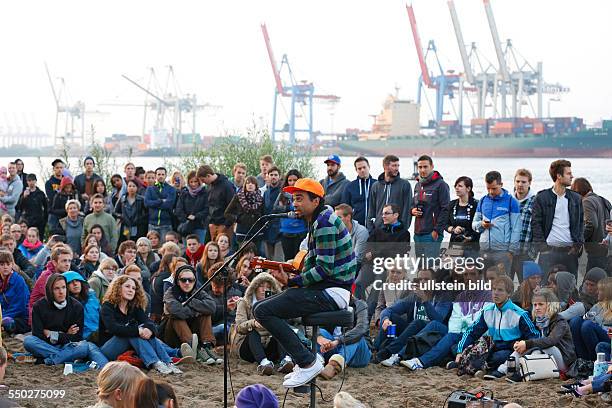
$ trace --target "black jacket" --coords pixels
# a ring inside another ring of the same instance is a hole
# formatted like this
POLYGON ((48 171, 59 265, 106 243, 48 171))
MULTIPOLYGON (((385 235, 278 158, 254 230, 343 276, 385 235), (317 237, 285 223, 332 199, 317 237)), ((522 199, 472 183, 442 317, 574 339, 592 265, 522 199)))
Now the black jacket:
MULTIPOLYGON (((237 222, 236 233, 239 234, 245 235, 260 217, 264 215, 264 205, 263 200, 261 205, 256 210, 246 210, 242 205, 237 195, 235 195, 226 209, 224 215, 227 221, 232 223, 237 222)), ((257 232, 257 229, 254 229, 253 233, 257 232)))
MULTIPOLYGON (((541 250, 546 249, 546 240, 552 228, 555 211, 557 196, 555 192, 551 189, 539 191, 534 200, 533 207, 533 214, 531 223, 532 229, 532 240, 535 244, 540 246, 541 250)), ((582 202, 580 195, 572 190, 566 189, 566 196, 568 200, 568 207, 570 223, 570 232, 573 244, 580 244, 584 243, 584 220, 582 202)))
POLYGON ((464 228, 464 233, 458 236, 453 232, 451 235, 450 242, 459 243, 466 243, 466 246, 474 249, 478 249, 479 245, 480 234, 472 229, 472 222, 474 218, 479 201, 470 196, 468 204, 464 209, 466 210, 464 214, 459 205, 459 199, 452 200, 449 204, 448 209, 448 218, 446 222, 446 228, 459 226, 464 228))
POLYGON ((83 307, 79 301, 67 295, 67 305, 62 309, 58 309, 53 302, 53 295, 52 286, 59 278, 60 274, 52 274, 47 281, 46 288, 46 297, 38 300, 33 306, 32 313, 32 334, 40 339, 50 343, 50 339, 44 335, 44 329, 52 331, 57 331, 59 335, 56 345, 63 345, 70 342, 77 342, 82 340, 82 336, 84 325, 84 312, 83 307), (79 331, 75 334, 67 334, 68 329, 75 324, 79 327, 79 331))
MULTIPOLYGON (((188 320, 203 315, 214 315, 218 306, 207 291, 201 290, 191 302, 183 307, 183 303, 194 292, 187 293, 183 292, 176 284, 169 288, 165 293, 163 297, 164 307, 164 314, 171 318, 181 320, 188 320)), ((194 290, 197 288, 194 285, 194 290)))
POLYGON ((225 209, 228 207, 235 194, 235 190, 233 185, 224 174, 217 174, 217 179, 209 186, 208 199, 210 217, 209 224, 230 226, 231 224, 224 216, 225 209))
POLYGON ((424 215, 415 218, 414 234, 431 234, 435 229, 441 237, 446 229, 448 218, 448 207, 450 199, 449 186, 443 179, 439 172, 433 171, 426 179, 417 183, 414 190, 414 196, 412 202, 412 208, 420 207, 424 215))
MULTIPOLYGON (((48 216, 48 203, 47 198, 43 192, 37 187, 35 191, 30 193, 26 198, 22 193, 16 207, 17 210, 21 211, 21 217, 24 218, 28 226, 37 226, 46 224, 48 216)), ((38 231, 41 235, 45 231, 38 231)))
POLYGON ((151 330, 154 336, 157 336, 156 326, 147 316, 143 309, 133 307, 129 309, 127 314, 122 313, 118 306, 108 302, 104 302, 101 307, 100 314, 100 326, 99 331, 101 345, 113 336, 124 337, 139 337, 139 325, 151 330))
POLYGON ((136 194, 135 202, 131 205, 127 200, 127 196, 123 195, 116 203, 113 214, 115 217, 121 221, 120 235, 126 236, 126 239, 130 239, 145 236, 148 230, 148 211, 144 203, 144 197, 136 194), (129 230, 133 227, 136 227, 136 234, 132 235, 129 230), (124 235, 125 231, 129 235, 124 235))
POLYGON ((22 253, 19 249, 15 248, 13 252, 14 263, 26 274, 31 278, 33 278, 35 273, 35 269, 33 265, 27 259, 22 253))
POLYGON ((397 221, 399 225, 383 225, 374 229, 370 234, 368 241, 366 252, 372 252, 373 257, 394 257, 399 254, 402 255, 410 252, 410 233, 401 221, 397 221))
POLYGON ((66 211, 65 206, 68 200, 75 199, 78 197, 74 194, 67 195, 61 192, 54 196, 52 204, 49 213, 56 215, 59 219, 63 218, 67 216, 67 212, 66 211))
MULTIPOLYGON (((73 182, 77 191, 81 197, 86 191, 86 184, 89 179, 92 184, 97 180, 103 180, 99 175, 94 172, 88 180, 85 173, 81 173, 74 178, 73 182)), ((82 206, 86 205, 85 204, 85 200, 80 199, 82 206)))
POLYGON ((174 211, 179 223, 187 222, 187 216, 191 215, 195 215, 195 220, 190 222, 191 231, 198 229, 204 229, 208 228, 209 207, 209 196, 207 190, 204 188, 193 198, 186 188, 181 191, 174 211))

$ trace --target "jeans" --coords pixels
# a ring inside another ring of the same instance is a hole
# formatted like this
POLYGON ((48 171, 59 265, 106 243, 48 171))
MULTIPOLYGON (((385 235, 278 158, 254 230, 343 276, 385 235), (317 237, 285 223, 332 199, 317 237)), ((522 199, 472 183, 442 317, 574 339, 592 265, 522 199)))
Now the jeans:
POLYGON ((242 360, 250 362, 255 362, 260 363, 265 358, 271 361, 277 361, 285 357, 286 354, 283 348, 275 338, 271 337, 266 347, 262 343, 261 336, 258 331, 254 330, 248 333, 239 350, 239 355, 242 360))
POLYGON ((414 234, 415 248, 415 256, 418 258, 438 258, 440 254, 440 248, 443 238, 443 234, 439 235, 437 240, 434 240, 430 232, 423 234, 414 234))
POLYGON ((299 250, 300 242, 306 237, 306 233, 301 234, 287 234, 289 235, 282 234, 281 242, 284 256, 286 260, 294 259, 299 250))
POLYGON ((566 266, 566 270, 574 275, 578 279, 577 273, 578 271, 578 257, 564 252, 546 251, 548 252, 541 252, 539 256, 539 264, 544 274, 542 281, 547 282, 548 277, 548 273, 552 266, 559 264, 566 266))
POLYGON ((602 270, 607 270, 608 264, 608 257, 604 255, 605 256, 596 256, 588 254, 586 255, 588 255, 586 271, 588 272, 591 268, 598 267, 604 269, 602 270))
POLYGON ((44 358, 46 365, 55 365, 67 362, 72 362, 77 359, 88 359, 97 363, 99 368, 101 368, 108 363, 108 360, 96 345, 86 341, 72 342, 62 345, 53 345, 33 335, 24 338, 24 348, 37 357, 44 358))
MULTIPOLYGON (((371 262, 363 263, 357 275, 355 282, 355 287, 354 296, 359 299, 366 300, 365 294, 367 287, 371 285, 376 280, 380 280, 381 282, 385 282, 387 273, 384 271, 380 274, 375 273, 373 265, 371 262)), ((380 291, 375 289, 372 287, 370 296, 375 299, 375 302, 377 302, 380 291)))
POLYGON ((517 275, 519 284, 523 282, 523 262, 532 260, 528 255, 524 254, 518 254, 513 257, 511 267, 509 271, 506 271, 506 273, 514 282, 514 276, 517 275))
POLYGON ((165 346, 160 340, 155 337, 147 340, 137 337, 124 337, 114 336, 101 347, 102 353, 110 360, 116 360, 118 356, 131 348, 133 348, 138 356, 142 359, 146 367, 150 367, 155 363, 159 361, 166 363, 170 363, 171 359, 166 351, 165 346))
MULTIPOLYGON (((358 342, 347 345, 340 343, 337 348, 331 350, 324 355, 326 360, 334 354, 338 354, 345 358, 345 363, 348 367, 359 368, 366 367, 370 361, 372 356, 365 337, 361 337, 358 342)), ((329 340, 335 340, 331 333, 324 329, 320 329, 319 334, 329 340)))
POLYGON ((584 320, 581 316, 571 319, 569 323, 575 347, 577 357, 592 361, 596 361, 596 347, 599 342, 610 341, 606 330, 597 324, 590 320, 584 320))
POLYGON ((509 349, 498 350, 494 350, 489 356, 487 360, 487 363, 491 371, 492 370, 496 370, 506 362, 508 358, 513 352, 513 350, 509 349))
MULTIPOLYGON (((226 344, 226 343, 223 338, 223 322, 220 323, 212 326, 212 331, 213 335, 215 338, 218 345, 222 344, 226 344)), ((228 336, 229 336, 231 323, 228 320, 227 331, 228 336)))
POLYGON ((338 310, 338 306, 333 299, 322 290, 303 288, 290 288, 285 291, 256 303, 253 311, 255 317, 268 332, 281 344, 299 367, 306 367, 315 361, 315 356, 303 345, 298 336, 287 322, 286 319, 308 316, 316 313, 333 311, 338 310))
MULTIPOLYGON (((419 358, 424 368, 429 368, 443 363, 448 360, 449 356, 455 357, 456 353, 456 349, 458 344, 462 337, 462 333, 447 333, 443 338, 428 351, 419 358)), ((443 324, 437 321, 433 321, 428 324, 424 330, 429 329, 433 331, 441 331, 448 328, 443 324)))
POLYGON ((595 393, 606 392, 606 386, 605 388, 606 383, 612 379, 612 374, 603 374, 605 375, 598 376, 593 378, 592 385, 592 389, 594 394, 595 393))
POLYGON ((152 224, 148 224, 148 229, 149 231, 153 230, 157 231, 160 235, 160 240, 161 242, 165 242, 165 235, 172 230, 172 225, 161 225, 157 226, 152 224))

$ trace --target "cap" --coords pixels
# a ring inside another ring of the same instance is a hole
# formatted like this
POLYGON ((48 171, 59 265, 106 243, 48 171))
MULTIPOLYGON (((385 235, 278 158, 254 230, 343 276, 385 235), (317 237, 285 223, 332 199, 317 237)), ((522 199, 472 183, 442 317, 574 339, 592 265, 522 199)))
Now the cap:
POLYGON ((318 182, 312 179, 308 178, 302 178, 297 180, 293 186, 288 186, 283 188, 283 191, 291 194, 298 191, 303 191, 312 193, 322 198, 324 197, 325 193, 323 186, 318 182))
POLYGON ((338 165, 342 164, 341 163, 341 160, 339 156, 334 154, 333 155, 329 155, 325 161, 323 162, 325 163, 332 162, 338 165))

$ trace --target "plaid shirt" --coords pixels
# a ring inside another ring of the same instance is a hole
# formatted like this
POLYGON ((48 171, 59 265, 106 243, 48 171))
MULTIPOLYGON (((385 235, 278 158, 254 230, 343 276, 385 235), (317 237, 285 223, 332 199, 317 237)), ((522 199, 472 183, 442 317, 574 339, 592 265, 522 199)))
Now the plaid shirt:
POLYGON ((350 290, 356 274, 356 262, 350 234, 340 218, 336 215, 331 207, 326 206, 317 216, 309 230, 308 253, 305 258, 303 271, 289 282, 298 286, 318 288, 340 287, 350 290))
POLYGON ((519 202, 520 206, 521 227, 520 242, 521 253, 525 253, 528 252, 530 245, 528 244, 532 241, 531 232, 531 222, 533 211, 533 203, 535 199, 535 195, 532 195, 524 200, 519 202))

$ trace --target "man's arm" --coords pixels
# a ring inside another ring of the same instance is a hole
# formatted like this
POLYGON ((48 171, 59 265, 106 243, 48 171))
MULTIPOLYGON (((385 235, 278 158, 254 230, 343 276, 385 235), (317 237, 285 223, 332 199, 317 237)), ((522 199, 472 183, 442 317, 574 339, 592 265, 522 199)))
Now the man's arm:
POLYGON ((406 186, 403 192, 403 195, 405 199, 402 211, 401 219, 404 225, 407 230, 410 228, 412 217, 411 211, 413 206, 413 201, 412 188, 409 182, 406 182, 405 185, 406 186))

